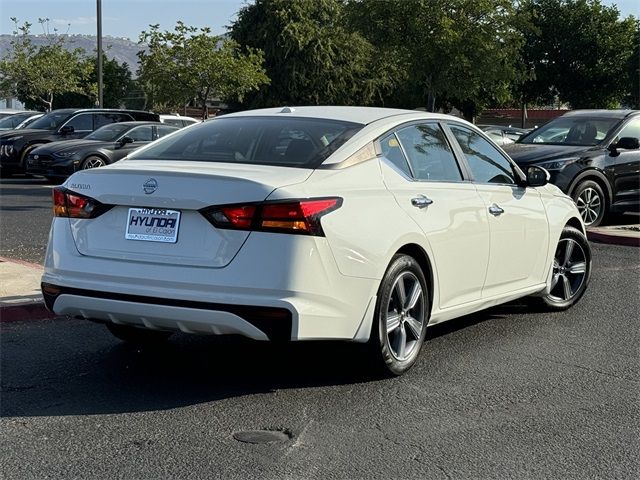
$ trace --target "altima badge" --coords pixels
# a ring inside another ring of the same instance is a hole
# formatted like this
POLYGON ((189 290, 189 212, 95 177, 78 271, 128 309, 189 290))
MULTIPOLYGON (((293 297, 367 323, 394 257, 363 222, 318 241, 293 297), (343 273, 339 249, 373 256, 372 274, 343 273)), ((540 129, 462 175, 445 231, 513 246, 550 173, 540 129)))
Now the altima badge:
POLYGON ((143 185, 143 187, 145 194, 151 194, 155 192, 158 187, 158 182, 153 178, 149 178, 143 185))

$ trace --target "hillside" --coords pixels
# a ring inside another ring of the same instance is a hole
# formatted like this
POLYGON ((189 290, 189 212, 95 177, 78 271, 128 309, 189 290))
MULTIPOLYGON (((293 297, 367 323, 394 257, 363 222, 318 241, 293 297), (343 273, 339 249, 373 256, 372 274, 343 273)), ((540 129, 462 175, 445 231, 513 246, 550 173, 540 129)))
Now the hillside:
MULTIPOLYGON (((103 48, 106 55, 109 59, 115 58, 120 63, 126 62, 135 77, 138 66, 137 52, 145 47, 128 39, 107 36, 103 38, 103 48)), ((92 53, 96 48, 96 37, 88 35, 66 35, 67 39, 66 45, 68 49, 72 50, 79 47, 88 53, 92 53)), ((10 43, 13 39, 13 35, 2 34, 0 37, 0 59, 7 54, 11 47, 10 43)), ((46 38, 41 35, 30 35, 32 42, 36 45, 42 45, 46 43, 46 38)))

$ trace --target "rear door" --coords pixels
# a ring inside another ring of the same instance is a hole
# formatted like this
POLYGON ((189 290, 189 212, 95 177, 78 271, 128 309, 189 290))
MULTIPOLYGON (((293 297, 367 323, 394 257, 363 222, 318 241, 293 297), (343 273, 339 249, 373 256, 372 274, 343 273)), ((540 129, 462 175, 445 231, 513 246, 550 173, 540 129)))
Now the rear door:
POLYGON ((445 308, 480 299, 489 256, 489 227, 484 205, 473 184, 465 180, 442 128, 437 122, 426 122, 399 128, 380 140, 383 156, 381 164, 385 183, 399 204, 422 229, 432 250, 435 274, 439 289, 439 308, 445 308))
POLYGON ((516 176, 512 163, 485 138, 477 132, 461 124, 449 123, 448 125, 466 162, 467 167, 471 174, 477 191, 484 203, 485 212, 488 216, 490 229, 490 252, 487 273, 482 296, 486 298, 511 292, 543 282, 545 278, 544 269, 548 253, 549 232, 545 208, 538 192, 533 188, 519 186, 516 182, 516 176))

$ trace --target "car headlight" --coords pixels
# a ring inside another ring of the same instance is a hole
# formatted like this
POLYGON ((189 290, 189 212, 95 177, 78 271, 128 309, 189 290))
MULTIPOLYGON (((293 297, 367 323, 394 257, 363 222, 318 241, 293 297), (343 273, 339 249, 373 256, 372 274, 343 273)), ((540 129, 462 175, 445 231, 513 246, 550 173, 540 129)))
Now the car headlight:
POLYGON ((536 165, 544 168, 550 171, 553 170, 560 170, 569 165, 578 161, 578 158, 567 158, 565 159, 560 159, 551 161, 543 162, 536 164, 536 165))
POLYGON ((59 158, 68 158, 73 156, 77 154, 77 152, 76 151, 73 151, 69 152, 61 152, 53 153, 53 156, 59 158))

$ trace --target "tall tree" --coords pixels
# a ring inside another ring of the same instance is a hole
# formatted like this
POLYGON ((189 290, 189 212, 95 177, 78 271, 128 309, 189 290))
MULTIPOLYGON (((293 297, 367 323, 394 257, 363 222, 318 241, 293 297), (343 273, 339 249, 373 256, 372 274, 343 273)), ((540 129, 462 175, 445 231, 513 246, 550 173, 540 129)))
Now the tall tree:
POLYGON ((334 104, 345 105, 381 103, 384 91, 392 84, 389 72, 382 69, 378 54, 370 43, 360 33, 350 30, 346 22, 344 3, 340 0, 258 0, 241 8, 231 30, 231 37, 247 49, 260 49, 264 51, 266 68, 271 81, 269 86, 264 86, 247 100, 246 105, 253 107, 273 106, 287 104, 334 104))
POLYGON ((209 28, 196 29, 178 21, 173 32, 160 30, 158 25, 152 25, 149 31, 141 32, 140 42, 148 43, 148 51, 140 51, 140 78, 154 104, 171 108, 181 107, 195 98, 206 114, 206 102, 213 97, 218 97, 224 100, 240 100, 249 92, 258 88, 269 81, 264 69, 262 52, 252 49, 241 52, 236 42, 212 35, 209 28))
POLYGON ((397 90, 393 103, 405 107, 425 106, 433 111, 437 103, 449 102, 465 111, 467 117, 472 117, 484 103, 509 96, 509 83, 518 77, 517 54, 523 40, 518 30, 513 2, 508 0, 348 0, 353 24, 374 44, 378 53, 392 59, 403 76, 403 87, 397 90))
MULTIPOLYGON (((9 52, 0 62, 0 81, 3 85, 1 89, 15 94, 21 101, 35 103, 45 107, 47 111, 51 110, 55 96, 68 92, 84 93, 83 87, 94 67, 83 61, 84 50, 76 49, 72 51, 65 49, 65 36, 47 33, 48 44, 38 47, 33 44, 29 37, 31 24, 27 22, 20 26, 16 18, 11 18, 15 25, 14 38, 11 43, 12 48, 9 52)), ((38 19, 43 26, 47 25, 48 19, 38 19)))
POLYGON ((526 43, 522 53, 526 67, 531 73, 531 78, 522 85, 521 92, 531 100, 546 101, 555 96, 575 108, 608 108, 618 106, 625 95, 630 93, 629 63, 637 40, 637 21, 631 17, 621 20, 619 10, 615 6, 605 6, 598 0, 527 0, 522 3, 522 8, 532 20, 532 28, 526 31, 526 43))

